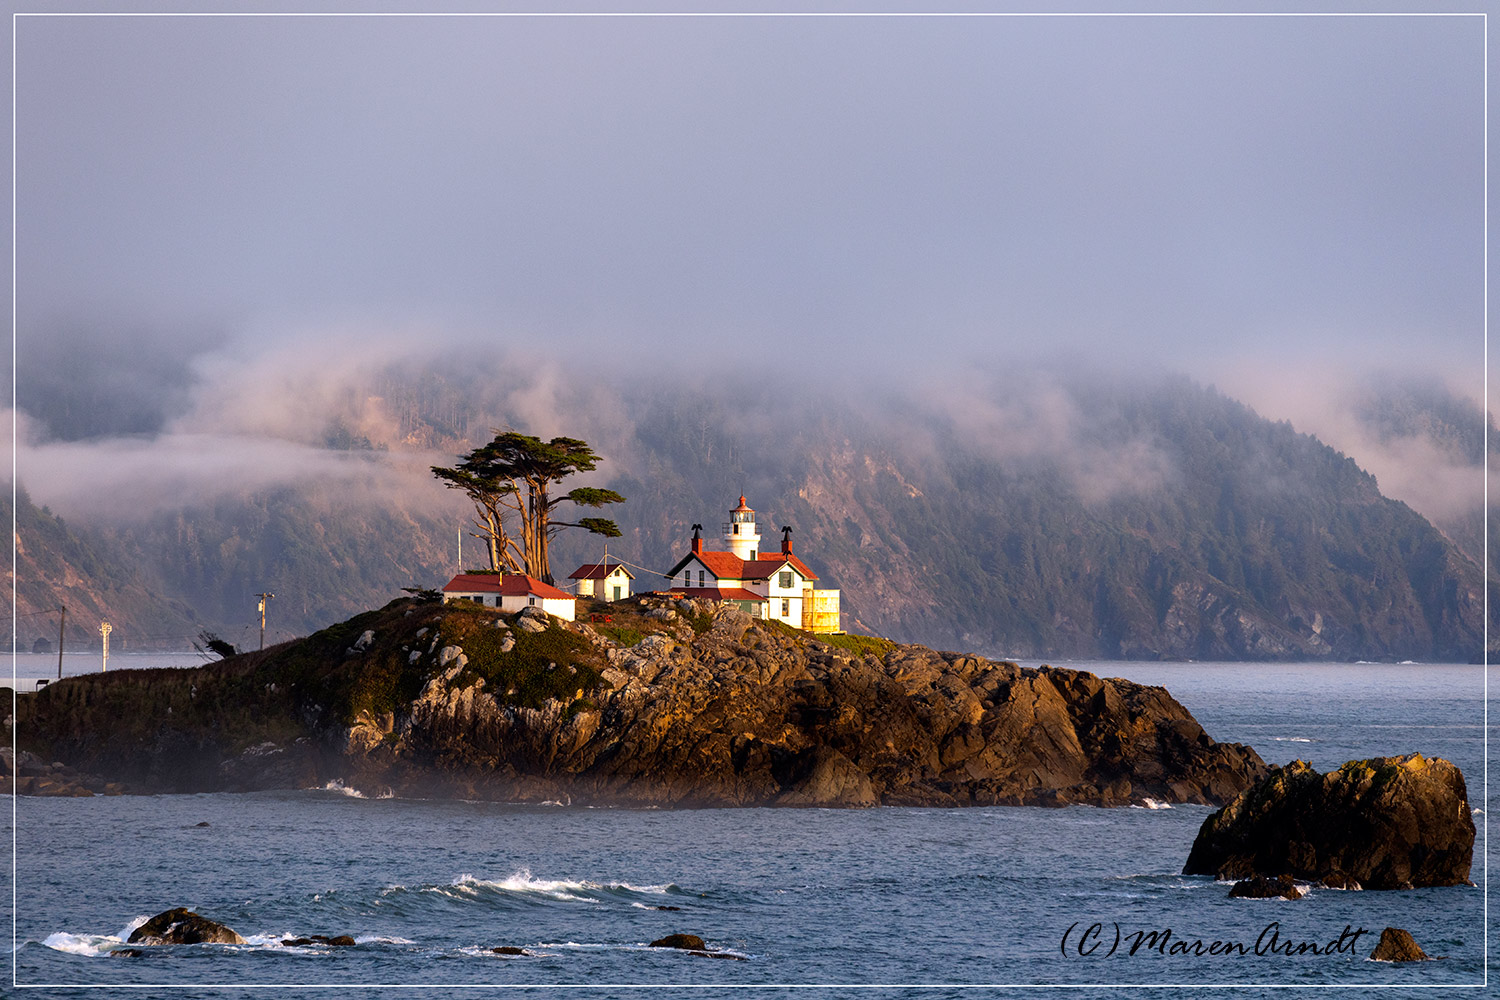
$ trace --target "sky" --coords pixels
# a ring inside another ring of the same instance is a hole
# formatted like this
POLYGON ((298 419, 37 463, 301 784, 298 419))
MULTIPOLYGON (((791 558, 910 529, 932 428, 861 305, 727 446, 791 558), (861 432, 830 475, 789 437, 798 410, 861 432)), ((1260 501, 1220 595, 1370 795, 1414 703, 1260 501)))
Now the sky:
POLYGON ((705 379, 720 374, 934 391, 972 371, 1059 357, 1116 370, 1177 369, 1317 431, 1318 401, 1369 370, 1425 373, 1479 398, 1484 355, 1484 36, 1480 17, 119 17, 24 16, 15 22, 15 304, 18 384, 90 357, 102 389, 148 364, 182 382, 180 413, 206 412, 188 382, 264 375, 268 360, 318 371, 395 343, 543 357, 556 366, 705 379))

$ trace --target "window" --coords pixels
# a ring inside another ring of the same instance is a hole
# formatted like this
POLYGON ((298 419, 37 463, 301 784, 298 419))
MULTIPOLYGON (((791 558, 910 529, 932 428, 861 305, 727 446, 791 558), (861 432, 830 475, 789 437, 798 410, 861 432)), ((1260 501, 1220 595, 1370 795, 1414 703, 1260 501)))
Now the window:
POLYGON ((528 604, 532 606, 536 605, 536 600, 534 596, 530 596, 528 599, 528 604))
POLYGON ((732 527, 732 534, 739 534, 739 524, 735 523, 732 527))
POLYGON ((756 561, 758 557, 757 549, 750 550, 749 559, 752 561, 756 561))
POLYGON ((705 587, 705 571, 701 569, 698 572, 698 584, 700 588, 705 587))
POLYGON ((789 598, 781 598, 781 617, 785 618, 790 615, 789 598))
POLYGON ((686 588, 691 587, 691 569, 689 569, 684 571, 683 587, 686 588))
POLYGON ((779 574, 780 580, 779 586, 783 589, 792 589, 793 585, 793 574, 789 571, 784 571, 779 574))

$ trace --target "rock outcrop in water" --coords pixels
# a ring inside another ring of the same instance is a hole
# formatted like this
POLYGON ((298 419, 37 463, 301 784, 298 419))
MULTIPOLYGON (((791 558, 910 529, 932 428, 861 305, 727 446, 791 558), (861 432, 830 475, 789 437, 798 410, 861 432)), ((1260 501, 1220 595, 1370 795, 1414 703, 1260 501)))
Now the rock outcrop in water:
POLYGON ((1267 772, 1263 761, 1247 746, 1216 743, 1165 690, 1066 669, 1036 668, 854 636, 813 636, 728 610, 650 597, 600 608, 609 622, 565 624, 531 612, 509 618, 492 609, 401 600, 294 643, 191 670, 124 671, 67 679, 21 699, 19 742, 138 791, 196 791, 318 786, 336 780, 363 793, 674 806, 1065 805, 1227 801, 1267 772))
POLYGON ((1409 932, 1401 928, 1385 927, 1377 944, 1370 956, 1371 961, 1400 962, 1427 961, 1431 959, 1415 941, 1409 932))
POLYGON ((127 943, 152 945, 217 943, 246 944, 245 939, 228 927, 183 907, 178 907, 154 916, 139 927, 129 936, 127 943))
POLYGON ((1349 884, 1350 879, 1371 890, 1468 884, 1476 833, 1462 775, 1448 760, 1411 755, 1354 761, 1325 776, 1299 760, 1277 770, 1204 821, 1183 871, 1188 874, 1212 874, 1222 879, 1285 875, 1326 884, 1349 884))

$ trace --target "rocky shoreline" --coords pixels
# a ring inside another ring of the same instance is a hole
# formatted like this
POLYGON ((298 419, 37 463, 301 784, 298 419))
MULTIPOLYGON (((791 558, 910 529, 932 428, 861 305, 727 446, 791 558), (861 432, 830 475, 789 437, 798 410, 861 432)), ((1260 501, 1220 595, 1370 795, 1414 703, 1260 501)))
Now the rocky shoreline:
POLYGON ((693 602, 649 597, 597 608, 598 620, 565 624, 533 610, 509 617, 491 609, 404 599, 292 643, 189 670, 138 670, 71 678, 17 699, 19 746, 77 775, 76 787, 146 793, 318 787, 335 780, 362 793, 627 806, 1126 805, 1160 801, 1224 804, 1269 771, 1248 746, 1216 743, 1165 690, 1067 669, 1037 668, 863 637, 815 636, 693 602))

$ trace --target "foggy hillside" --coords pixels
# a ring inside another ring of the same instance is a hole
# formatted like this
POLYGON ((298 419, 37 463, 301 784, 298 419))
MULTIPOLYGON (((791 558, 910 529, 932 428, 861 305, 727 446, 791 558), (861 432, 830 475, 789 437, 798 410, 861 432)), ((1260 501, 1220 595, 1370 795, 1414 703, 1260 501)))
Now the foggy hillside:
MULTIPOLYGON (((274 354, 250 365, 197 364, 190 391, 142 391, 120 405, 137 437, 125 439, 70 397, 91 390, 86 376, 24 391, 22 482, 129 561, 140 584, 193 610, 200 620, 241 639, 253 616, 255 592, 271 589, 275 636, 307 632, 415 586, 439 586, 454 569, 464 504, 427 474, 502 428, 585 438, 607 460, 587 482, 618 489, 630 502, 609 511, 625 532, 608 550, 637 568, 638 587, 655 588, 685 548, 690 523, 703 522, 712 545, 725 514, 742 492, 751 500, 769 548, 788 523, 798 552, 842 596, 846 627, 944 647, 1025 658, 1283 658, 1469 660, 1481 646, 1480 573, 1475 561, 1404 503, 1387 498, 1351 458, 1184 377, 1107 379, 1035 369, 865 395, 809 377, 702 384, 660 376, 610 376, 517 357, 485 362, 439 355, 421 366, 379 350, 346 353, 327 348, 336 365, 291 364, 274 354)), ((1366 412, 1396 442, 1416 436, 1450 443, 1459 462, 1468 462, 1473 414, 1417 405, 1366 412)), ((554 572, 562 584, 574 566, 603 554, 602 539, 568 531, 555 543, 554 572)), ((478 566, 482 548, 470 538, 465 563, 478 566)), ((138 631, 159 635, 166 626, 141 622, 138 631)))

